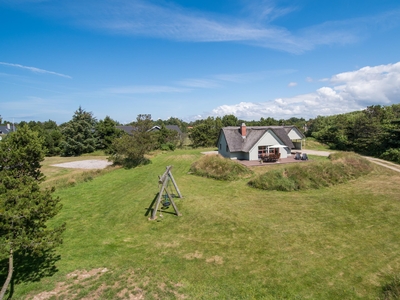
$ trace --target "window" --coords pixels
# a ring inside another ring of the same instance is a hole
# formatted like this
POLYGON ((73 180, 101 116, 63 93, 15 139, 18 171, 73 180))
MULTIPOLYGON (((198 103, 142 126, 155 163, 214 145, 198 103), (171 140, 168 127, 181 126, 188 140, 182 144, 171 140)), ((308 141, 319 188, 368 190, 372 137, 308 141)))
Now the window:
POLYGON ((269 154, 275 154, 279 153, 279 150, 276 148, 269 148, 266 146, 259 146, 258 149, 258 158, 261 158, 261 156, 269 155, 268 154, 269 151, 269 154))
POLYGON ((258 158, 260 158, 265 155, 266 155, 267 151, 267 147, 265 146, 259 146, 258 149, 258 158))

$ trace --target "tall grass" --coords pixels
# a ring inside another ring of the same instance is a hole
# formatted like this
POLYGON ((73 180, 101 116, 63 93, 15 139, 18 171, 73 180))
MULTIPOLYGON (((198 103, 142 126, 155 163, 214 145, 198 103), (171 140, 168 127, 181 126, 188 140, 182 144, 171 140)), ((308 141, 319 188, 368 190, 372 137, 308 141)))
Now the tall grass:
POLYGON ((371 163, 367 160, 356 154, 342 152, 329 155, 330 161, 324 161, 312 162, 308 164, 298 164, 288 165, 281 169, 271 171, 260 175, 250 181, 249 185, 256 188, 267 190, 290 191, 313 189, 318 189, 324 187, 340 184, 369 173, 372 169, 371 163))
POLYGON ((205 155, 197 161, 191 165, 190 171, 196 175, 204 177, 212 178, 220 180, 228 180, 226 181, 236 180, 240 178, 251 174, 253 172, 251 170, 239 163, 226 158, 224 158, 220 155, 205 155))

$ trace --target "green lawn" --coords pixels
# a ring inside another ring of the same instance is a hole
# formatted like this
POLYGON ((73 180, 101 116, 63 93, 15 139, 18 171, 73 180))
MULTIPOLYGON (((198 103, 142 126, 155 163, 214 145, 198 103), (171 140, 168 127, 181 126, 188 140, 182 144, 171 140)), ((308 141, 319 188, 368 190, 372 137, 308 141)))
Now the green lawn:
POLYGON ((248 299, 376 299, 381 296, 382 286, 388 282, 390 276, 398 274, 400 270, 400 184, 400 174, 378 167, 369 175, 344 185, 303 192, 273 192, 254 189, 246 185, 249 179, 230 182, 217 181, 188 174, 189 166, 201 156, 200 150, 179 150, 160 154, 152 158, 152 164, 129 170, 117 169, 71 187, 58 190, 56 194, 62 199, 63 207, 55 222, 67 222, 64 243, 57 251, 61 258, 56 264, 58 271, 52 277, 42 277, 39 282, 26 281, 15 285, 13 299, 30 298, 44 291, 57 291, 58 296, 51 299, 78 299, 88 297, 92 299, 129 299, 129 295, 141 296, 147 299, 248 299), (158 176, 163 173, 167 165, 173 165, 172 172, 184 197, 175 201, 183 217, 177 217, 166 212, 155 221, 148 221, 147 210, 158 191, 158 176))

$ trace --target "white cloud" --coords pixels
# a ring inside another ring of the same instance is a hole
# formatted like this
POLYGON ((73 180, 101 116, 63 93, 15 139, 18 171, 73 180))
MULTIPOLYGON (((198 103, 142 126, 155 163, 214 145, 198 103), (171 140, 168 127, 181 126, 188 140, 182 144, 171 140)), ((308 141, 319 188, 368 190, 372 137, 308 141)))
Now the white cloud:
POLYGON ((213 109, 210 115, 217 116, 222 116, 228 114, 234 114, 239 118, 251 120, 269 116, 276 118, 289 118, 294 116, 299 117, 311 118, 321 115, 330 115, 344 113, 362 109, 369 105, 387 105, 400 103, 400 62, 397 63, 372 67, 366 67, 355 71, 342 73, 332 76, 330 80, 332 87, 325 86, 320 88, 314 92, 295 96, 296 97, 281 98, 261 103, 243 102, 233 105, 223 105, 213 109))
POLYGON ((294 87, 298 85, 298 83, 296 82, 290 82, 288 85, 288 87, 294 87))
POLYGON ((54 75, 71 79, 72 77, 68 75, 63 74, 45 70, 34 67, 25 66, 18 64, 8 63, 4 62, 0 62, 0 65, 2 65, 19 68, 25 69, 35 73, 48 74, 54 75))
MULTIPOLYGON (((58 17, 63 20, 68 20, 78 26, 82 26, 114 34, 120 34, 158 38, 181 41, 204 42, 223 42, 234 41, 261 47, 276 49, 293 53, 301 53, 321 45, 347 44, 356 42, 368 35, 370 31, 390 27, 398 27, 400 22, 400 11, 394 11, 376 16, 355 19, 327 22, 313 26, 291 31, 281 26, 276 26, 272 23, 275 19, 288 14, 298 9, 294 6, 282 7, 272 5, 270 1, 264 1, 244 2, 243 14, 236 17, 193 10, 166 1, 160 2, 141 0, 106 0, 102 1, 88 0, 71 0, 67 1, 45 1, 41 4, 28 5, 30 1, 26 1, 26 9, 30 11, 35 10, 50 17, 58 17)), ((19 0, 19 4, 25 2, 19 0)))

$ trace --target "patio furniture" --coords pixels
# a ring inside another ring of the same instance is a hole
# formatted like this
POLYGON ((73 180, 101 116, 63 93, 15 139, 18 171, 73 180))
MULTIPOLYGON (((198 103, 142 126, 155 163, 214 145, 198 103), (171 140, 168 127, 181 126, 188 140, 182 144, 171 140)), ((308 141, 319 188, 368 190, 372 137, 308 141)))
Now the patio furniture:
POLYGON ((261 156, 262 161, 265 162, 275 162, 279 160, 280 158, 280 153, 276 155, 277 154, 272 154, 266 155, 261 156))

